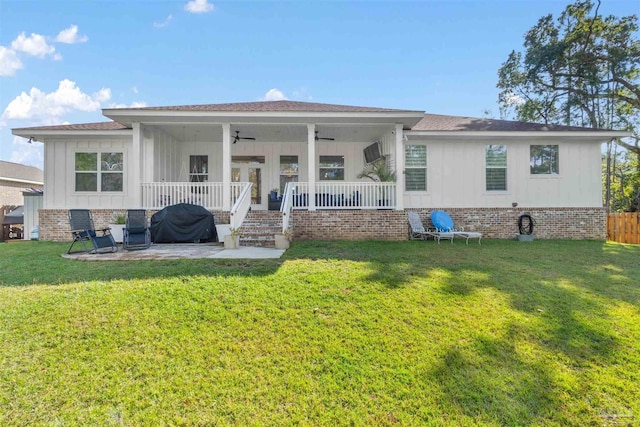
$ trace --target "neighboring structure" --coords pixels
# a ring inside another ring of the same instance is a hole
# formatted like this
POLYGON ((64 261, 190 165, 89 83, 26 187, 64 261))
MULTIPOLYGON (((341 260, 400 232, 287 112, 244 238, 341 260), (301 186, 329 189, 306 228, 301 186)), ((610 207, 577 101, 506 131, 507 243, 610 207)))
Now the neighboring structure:
POLYGON ((24 234, 23 225, 23 220, 24 216, 22 207, 24 204, 23 192, 27 191, 31 192, 36 191, 41 193, 43 186, 43 171, 35 167, 0 160, 0 224, 3 226, 0 230, 0 240, 5 240, 11 238, 23 238, 24 234), (15 207, 20 207, 18 211, 14 211, 15 207), (12 215, 8 214, 12 211, 12 215))
POLYGON ((28 188, 39 189, 43 189, 43 171, 38 168, 0 160, 0 206, 16 206, 23 205, 23 191, 28 188))
POLYGON ((320 239, 334 238, 402 240, 407 236, 406 210, 420 210, 424 219, 432 209, 449 210, 458 226, 484 232, 486 237, 513 238, 519 213, 528 212, 537 220, 536 235, 541 238, 605 238, 605 215, 601 198, 601 143, 615 137, 629 136, 624 132, 427 114, 417 111, 285 101, 164 107, 103 109, 110 122, 13 129, 13 134, 45 143, 45 181, 47 189, 40 215, 40 239, 69 241, 67 211, 71 208, 91 208, 97 223, 106 224, 111 212, 129 208, 145 208, 152 212, 172 203, 186 202, 199 204, 214 212, 217 221, 240 225, 250 207, 253 211, 268 210, 268 192, 274 189, 284 196, 282 202, 284 228, 292 226, 295 238, 320 239), (380 157, 396 175, 396 182, 376 183, 357 177, 367 163, 380 157))

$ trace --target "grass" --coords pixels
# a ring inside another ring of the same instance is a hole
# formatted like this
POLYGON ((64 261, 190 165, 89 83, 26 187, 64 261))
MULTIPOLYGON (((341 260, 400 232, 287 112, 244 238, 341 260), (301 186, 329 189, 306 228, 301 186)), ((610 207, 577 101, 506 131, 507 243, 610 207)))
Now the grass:
POLYGON ((295 242, 281 260, 194 260, 81 263, 59 257, 69 245, 44 242, 0 244, 0 425, 243 425, 558 425, 638 425, 640 421, 640 247, 591 241, 537 241, 530 243, 486 240, 481 246, 426 242, 295 242))

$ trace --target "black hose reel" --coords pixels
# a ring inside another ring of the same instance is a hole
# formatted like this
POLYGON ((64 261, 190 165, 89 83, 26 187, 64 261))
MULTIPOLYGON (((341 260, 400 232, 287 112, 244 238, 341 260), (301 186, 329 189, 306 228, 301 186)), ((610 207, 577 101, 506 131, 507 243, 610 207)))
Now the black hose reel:
POLYGON ((527 213, 519 215, 518 221, 519 235, 532 235, 534 227, 534 221, 531 215, 527 213))

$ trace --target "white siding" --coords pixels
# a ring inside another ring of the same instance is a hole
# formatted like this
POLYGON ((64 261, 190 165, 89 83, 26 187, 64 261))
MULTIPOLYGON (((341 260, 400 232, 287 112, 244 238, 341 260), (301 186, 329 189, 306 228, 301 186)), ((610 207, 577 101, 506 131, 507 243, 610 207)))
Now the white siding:
POLYGON ((421 141, 412 141, 404 144, 423 144, 427 145, 428 168, 427 175, 428 187, 426 192, 404 192, 406 208, 443 207, 511 207, 514 202, 520 207, 601 207, 601 161, 600 144, 591 142, 566 142, 531 140, 479 140, 475 141, 445 140, 431 140, 426 138, 421 141), (507 191, 485 191, 485 147, 489 144, 507 145, 507 191), (530 145, 559 145, 559 175, 530 175, 530 145))
POLYGON ((91 140, 84 138, 77 138, 65 140, 47 140, 45 147, 45 183, 43 209, 62 209, 83 208, 102 209, 135 207, 131 198, 135 191, 127 178, 131 171, 131 166, 129 160, 129 153, 131 145, 131 139, 97 139, 91 140), (124 160, 124 187, 122 193, 83 193, 75 192, 75 153, 84 151, 105 151, 123 152, 124 160))

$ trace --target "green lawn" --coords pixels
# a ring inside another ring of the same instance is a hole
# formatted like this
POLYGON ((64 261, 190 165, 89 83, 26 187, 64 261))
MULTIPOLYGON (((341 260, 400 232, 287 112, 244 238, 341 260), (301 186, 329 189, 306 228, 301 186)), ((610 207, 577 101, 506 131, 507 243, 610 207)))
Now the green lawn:
POLYGON ((295 242, 281 260, 192 260, 116 262, 79 262, 60 258, 68 245, 43 242, 0 244, 0 426, 147 425, 364 425, 545 425, 640 425, 640 247, 591 241, 537 241, 530 243, 484 240, 482 245, 423 242, 295 242))

